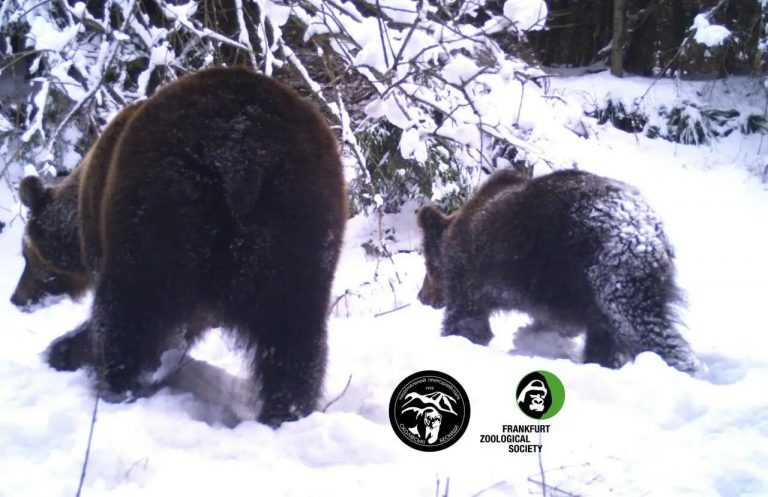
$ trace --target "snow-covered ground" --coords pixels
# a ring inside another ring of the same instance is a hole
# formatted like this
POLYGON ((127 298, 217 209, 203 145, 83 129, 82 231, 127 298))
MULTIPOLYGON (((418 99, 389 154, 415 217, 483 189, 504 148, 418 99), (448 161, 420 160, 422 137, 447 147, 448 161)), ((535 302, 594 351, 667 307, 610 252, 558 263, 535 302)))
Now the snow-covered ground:
MULTIPOLYGON (((342 394, 327 410, 274 430, 250 420, 231 427, 231 416, 190 394, 165 390, 130 404, 100 404, 83 496, 171 495, 370 496, 506 496, 541 495, 542 471, 551 495, 690 496, 768 496, 768 358, 765 311, 768 288, 768 190, 754 171, 760 170, 761 136, 734 134, 709 146, 684 146, 624 133, 590 121, 591 139, 584 139, 561 128, 537 131, 532 138, 541 149, 585 169, 637 185, 664 220, 677 254, 680 284, 689 294, 683 333, 709 369, 705 377, 697 380, 668 367, 655 355, 646 353, 618 371, 574 362, 579 345, 550 337, 514 342, 515 332, 528 318, 512 313, 496 316, 491 323, 496 337, 489 347, 478 347, 461 338, 440 338, 441 312, 420 305, 415 297, 424 272, 412 208, 381 223, 396 228, 392 259, 367 259, 359 244, 378 237, 378 220, 352 219, 334 290, 339 298, 329 323, 330 357, 323 405, 342 394), (386 410, 393 390, 408 374, 427 369, 443 370, 461 382, 470 397, 472 412, 469 428, 460 442, 439 453, 419 453, 401 443, 391 429, 386 410), (527 373, 542 369, 555 373, 565 383, 566 402, 543 439, 543 454, 508 454, 505 444, 479 444, 481 434, 501 434, 501 425, 529 422, 514 404, 516 383, 527 373)), ((65 302, 25 315, 8 302, 24 262, 20 255, 21 219, 14 219, 0 237, 0 496, 74 496, 87 443, 94 401, 85 372, 57 373, 43 364, 40 354, 50 341, 85 318, 89 302, 65 302)), ((641 95, 650 81, 633 79, 621 83, 598 76, 556 79, 553 84, 572 108, 580 99, 600 101, 608 89, 641 95)), ((216 329, 192 354, 237 376, 245 374, 241 359, 216 329)), ((676 98, 677 86, 671 82, 660 82, 648 99, 676 98)), ((0 206, 12 205, 11 192, 0 190, 0 206)), ((0 210, 0 220, 9 221, 13 214, 0 210)), ((684 89, 696 94, 695 84, 684 89)))

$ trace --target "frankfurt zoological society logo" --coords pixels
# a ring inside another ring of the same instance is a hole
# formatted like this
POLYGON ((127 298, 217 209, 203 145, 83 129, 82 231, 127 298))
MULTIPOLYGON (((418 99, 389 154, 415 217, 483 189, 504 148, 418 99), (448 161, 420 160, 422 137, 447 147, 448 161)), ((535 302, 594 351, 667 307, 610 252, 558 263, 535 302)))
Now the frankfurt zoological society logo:
POLYGON ((504 424, 495 432, 484 433, 480 435, 480 444, 495 444, 506 445, 508 453, 539 453, 543 451, 545 439, 544 434, 550 434, 550 425, 541 421, 551 418, 559 412, 563 406, 565 399, 565 388, 558 377, 547 371, 540 370, 532 372, 524 376, 518 384, 515 394, 515 399, 519 408, 524 415, 537 421, 533 422, 510 424, 504 424))
POLYGON ((432 452, 442 450, 454 444, 463 434, 467 428, 470 416, 469 400, 464 389, 455 379, 444 373, 436 371, 422 371, 409 376, 399 384, 392 395, 389 407, 390 420, 395 433, 406 445, 421 451, 432 452))
POLYGON ((519 409, 529 417, 540 420, 546 420, 557 414, 563 406, 565 398, 565 389, 559 378, 550 372, 541 370, 528 373, 519 383, 516 392, 516 399, 519 409))

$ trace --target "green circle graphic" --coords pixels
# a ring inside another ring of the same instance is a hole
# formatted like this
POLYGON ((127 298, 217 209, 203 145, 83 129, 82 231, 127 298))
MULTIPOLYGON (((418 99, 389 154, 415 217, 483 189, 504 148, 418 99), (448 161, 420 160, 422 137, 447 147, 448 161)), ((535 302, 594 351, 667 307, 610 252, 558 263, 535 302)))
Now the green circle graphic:
POLYGON ((551 372, 543 370, 537 371, 544 376, 550 388, 550 393, 552 397, 552 403, 549 409, 544 414, 541 419, 548 419, 556 415, 563 407, 565 400, 565 389, 561 380, 551 372))

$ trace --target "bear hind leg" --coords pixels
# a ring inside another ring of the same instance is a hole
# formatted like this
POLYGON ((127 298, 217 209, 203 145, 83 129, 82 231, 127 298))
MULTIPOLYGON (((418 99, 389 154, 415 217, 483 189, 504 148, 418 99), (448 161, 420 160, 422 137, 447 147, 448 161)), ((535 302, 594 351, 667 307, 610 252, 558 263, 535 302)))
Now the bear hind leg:
POLYGON ((609 368, 616 368, 621 366, 625 362, 622 358, 617 346, 617 331, 608 318, 600 314, 597 314, 588 320, 584 352, 584 363, 595 363, 601 366, 609 368))
MULTIPOLYGON (((632 360, 640 353, 647 351, 656 353, 669 365, 681 371, 691 374, 697 373, 702 366, 686 341, 676 329, 667 304, 649 298, 640 305, 625 309, 615 305, 611 313, 601 320, 600 324, 594 327, 595 344, 594 349, 599 349, 598 345, 605 335, 613 345, 605 356, 610 364, 604 364, 598 360, 589 361, 600 363, 609 367, 619 367, 625 363, 632 360), (603 329, 608 331, 603 335, 603 329)), ((588 331, 585 360, 589 360, 590 346, 590 331, 588 331)))
POLYGON ((691 374, 699 373, 702 366, 687 342, 675 328, 674 323, 668 316, 669 312, 662 308, 639 317, 635 325, 639 343, 636 354, 645 351, 650 351, 656 353, 669 365, 678 370, 691 374))
POLYGON ((286 421, 296 420, 309 414, 317 408, 317 403, 322 393, 327 354, 325 315, 325 304, 316 309, 308 309, 305 301, 285 308, 264 306, 271 311, 269 315, 238 326, 238 333, 243 340, 255 347, 254 356, 254 377, 261 387, 262 408, 258 418, 259 422, 275 427, 286 421))

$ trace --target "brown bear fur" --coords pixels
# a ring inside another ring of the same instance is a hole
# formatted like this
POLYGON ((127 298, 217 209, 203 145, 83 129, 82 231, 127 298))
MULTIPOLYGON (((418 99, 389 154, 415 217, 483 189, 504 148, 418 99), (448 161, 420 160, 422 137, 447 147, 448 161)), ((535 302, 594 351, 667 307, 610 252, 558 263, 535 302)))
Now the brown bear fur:
POLYGON ((123 109, 109 124, 78 166, 67 176, 53 187, 45 188, 38 177, 25 177, 19 188, 20 199, 32 212, 22 245, 22 251, 27 263, 11 300, 15 305, 28 309, 37 304, 45 297, 65 294, 73 298, 78 298, 93 285, 92 277, 97 265, 94 254, 85 254, 80 247, 93 251, 98 250, 98 203, 93 190, 89 185, 102 184, 107 173, 111 153, 125 125, 141 104, 134 104, 123 109), (73 221, 74 216, 90 220, 87 225, 73 221))
POLYGON ((448 217, 433 207, 422 208, 417 218, 424 235, 423 246, 427 272, 419 298, 424 304, 446 308, 442 335, 461 335, 478 344, 487 344, 492 338, 488 315, 497 310, 519 310, 533 316, 535 326, 554 326, 570 336, 574 329, 586 329, 585 361, 616 368, 642 351, 655 351, 672 366, 687 372, 696 372, 700 365, 682 336, 675 329, 675 307, 681 295, 675 283, 672 249, 657 217, 634 188, 620 182, 579 171, 562 171, 532 179, 510 169, 496 172, 460 210, 448 217))
POLYGON ((57 186, 45 188, 37 178, 26 178, 20 187, 21 200, 31 209, 23 244, 27 265, 12 300, 21 307, 33 304, 45 294, 63 293, 75 296, 92 287, 95 295, 90 320, 49 347, 49 362, 59 369, 75 369, 85 360, 99 372, 106 395, 141 391, 141 375, 158 367, 161 353, 184 339, 194 339, 208 326, 219 325, 232 330, 246 351, 253 353, 255 377, 262 385, 263 406, 259 420, 272 424, 304 416, 314 409, 323 383, 326 358, 326 318, 331 284, 340 250, 346 216, 346 194, 336 140, 319 111, 287 87, 248 70, 216 68, 186 76, 159 90, 152 98, 121 111, 74 172, 57 186), (47 286, 52 280, 37 276, 53 274, 64 283, 47 286))

